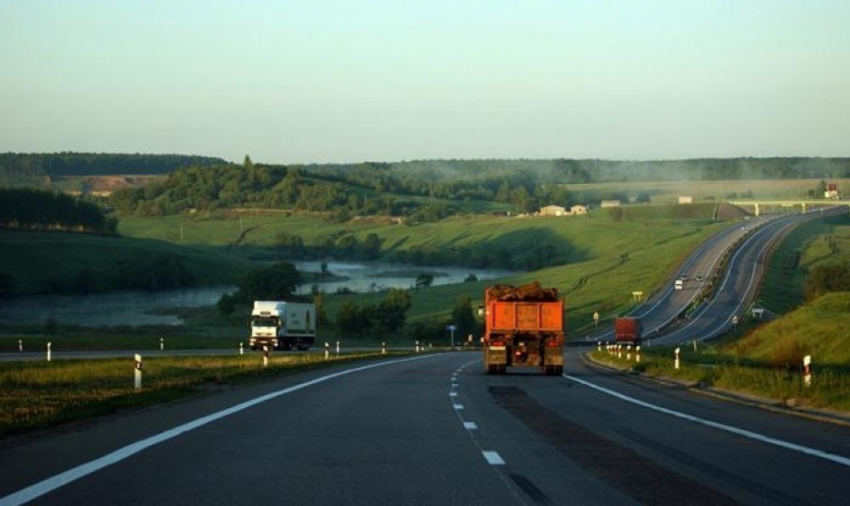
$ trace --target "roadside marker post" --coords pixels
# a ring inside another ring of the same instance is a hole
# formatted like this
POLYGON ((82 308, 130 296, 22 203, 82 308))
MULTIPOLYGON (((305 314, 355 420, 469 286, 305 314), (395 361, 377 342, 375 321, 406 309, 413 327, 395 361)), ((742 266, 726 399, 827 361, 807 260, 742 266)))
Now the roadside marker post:
POLYGON ((20 339, 18 341, 18 346, 19 352, 23 352, 23 341, 24 340, 20 339))
POLYGON ((811 365, 811 355, 806 355, 803 359, 804 379, 804 383, 805 387, 811 387, 812 380, 811 365))
POLYGON ((336 355, 338 356, 340 353, 340 343, 338 340, 336 343, 336 355))
POLYGON ((164 349, 164 339, 162 336, 160 339, 160 350, 163 351, 164 349))
POLYGON ((240 355, 244 355, 244 346, 243 342, 240 342, 239 345, 239 353, 240 355))
POLYGON ((330 346, 328 342, 325 342, 324 347, 325 355, 324 355, 326 360, 329 359, 330 350, 330 346))
POLYGON ((386 343, 384 342, 382 342, 382 354, 386 354, 387 352, 386 347, 386 343))
POLYGON ((626 357, 627 361, 631 361, 631 344, 628 344, 627 347, 627 353, 626 357))
POLYGON ((674 367, 676 370, 680 369, 680 349, 678 346, 675 350, 675 354, 674 367))
POLYGON ((415 341, 415 351, 417 354, 420 350, 419 341, 415 341))
POLYGON ((141 390, 142 386, 142 358, 140 354, 134 354, 134 389, 137 391, 141 390))
POLYGON ((601 341, 598 341, 597 344, 597 351, 601 351, 602 347, 602 345, 601 341))
POLYGON ((266 367, 268 366, 269 358, 269 350, 268 346, 263 346, 263 366, 266 367))
POLYGON ((52 349, 52 343, 48 342, 46 346, 46 362, 50 362, 52 358, 52 352, 51 347, 52 349))
POLYGON ((636 348, 636 355, 635 360, 636 358, 636 363, 640 363, 641 359, 640 355, 641 347, 638 345, 636 348))

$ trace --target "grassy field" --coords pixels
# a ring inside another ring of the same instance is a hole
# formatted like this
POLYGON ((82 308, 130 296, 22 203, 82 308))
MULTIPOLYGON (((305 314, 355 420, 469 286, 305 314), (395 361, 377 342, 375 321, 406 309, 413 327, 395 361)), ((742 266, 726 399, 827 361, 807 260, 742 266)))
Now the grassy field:
POLYGON ((181 245, 166 241, 127 237, 117 237, 83 234, 44 232, 0 231, 0 272, 11 276, 15 294, 30 294, 55 285, 61 286, 73 284, 79 272, 86 270, 97 272, 101 277, 116 276, 121 265, 138 263, 160 254, 171 254, 180 258, 182 263, 195 278, 209 285, 235 283, 255 266, 251 261, 228 254, 223 248, 200 247, 193 245, 181 245))
POLYGON ((816 266, 850 261, 850 217, 843 215, 809 222, 793 230, 777 248, 771 259, 764 284, 758 295, 756 304, 779 314, 787 313, 804 303, 804 288, 807 276, 811 269, 816 266))
MULTIPOLYGON (((383 239, 385 255, 399 249, 421 248, 427 250, 500 251, 520 256, 538 244, 552 244, 567 264, 560 266, 511 276, 497 281, 515 285, 539 279, 548 286, 557 286, 566 297, 570 310, 570 326, 574 331, 590 324, 593 312, 598 310, 605 320, 626 311, 634 304, 631 293, 637 291, 651 292, 669 275, 692 248, 723 225, 713 220, 715 204, 686 206, 625 206, 622 219, 616 222, 607 209, 596 210, 588 216, 556 217, 465 216, 416 226, 397 225, 381 222, 335 224, 310 216, 268 215, 242 219, 241 231, 250 229, 239 246, 251 252, 256 248, 272 244, 276 235, 283 232, 301 235, 308 245, 342 233, 353 235, 362 240, 371 232, 383 239)), ((456 285, 431 287, 412 292, 413 306, 408 314, 411 321, 424 321, 447 317, 458 296, 468 295, 477 301, 483 298, 485 281, 456 285)), ((183 224, 185 237, 203 237, 208 245, 231 243, 241 234, 238 219, 224 220, 199 217, 183 224)), ((177 219, 150 219, 135 218, 122 221, 121 233, 167 240, 178 225, 177 219)), ((329 317, 333 319, 340 306, 351 298, 345 296, 328 296, 326 300, 329 317)), ((375 304, 384 294, 357 294, 357 303, 375 304)))
POLYGON ((594 352, 595 358, 656 376, 678 378, 801 405, 850 411, 850 339, 845 330, 850 324, 850 293, 841 292, 826 295, 774 321, 756 326, 743 337, 714 345, 698 344, 696 350, 689 346, 681 346, 681 369, 675 370, 673 347, 644 347, 640 364, 610 355, 606 352, 594 352), (813 375, 811 386, 805 386, 803 379, 803 358, 811 355, 813 375))
POLYGON ((290 372, 311 368, 324 367, 346 361, 392 357, 399 354, 363 353, 335 356, 325 361, 323 354, 314 353, 300 354, 272 354, 266 367, 257 354, 227 356, 178 358, 174 357, 147 358, 144 362, 142 390, 134 390, 134 371, 132 359, 84 360, 60 360, 49 362, 20 362, 0 363, 0 437, 38 428, 52 426, 63 422, 107 414, 121 409, 138 407, 172 400, 249 381, 262 380, 290 372))

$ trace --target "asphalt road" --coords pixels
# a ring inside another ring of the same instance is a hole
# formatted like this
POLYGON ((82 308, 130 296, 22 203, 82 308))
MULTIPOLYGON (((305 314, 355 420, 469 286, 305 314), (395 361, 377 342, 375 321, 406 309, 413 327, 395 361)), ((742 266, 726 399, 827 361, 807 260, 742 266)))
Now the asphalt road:
POLYGON ((654 384, 586 366, 576 350, 569 352, 565 376, 547 377, 521 370, 504 376, 485 375, 478 352, 454 352, 301 373, 260 385, 227 389, 186 401, 79 424, 61 431, 18 438, 0 443, 0 504, 18 504, 31 499, 37 504, 430 504, 492 505, 497 504, 845 504, 850 490, 850 429, 767 412, 692 394, 682 388, 654 384))

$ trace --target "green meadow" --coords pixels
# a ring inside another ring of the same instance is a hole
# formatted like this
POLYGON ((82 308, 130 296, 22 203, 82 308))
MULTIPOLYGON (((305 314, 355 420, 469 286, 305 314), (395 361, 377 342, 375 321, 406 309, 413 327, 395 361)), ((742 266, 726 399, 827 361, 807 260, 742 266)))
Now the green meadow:
MULTIPOLYGON (((348 234, 362 241, 370 234, 377 234, 382 240, 383 255, 389 257, 394 251, 416 249, 427 251, 461 250, 473 253, 487 251, 520 257, 541 244, 552 246, 565 264, 530 272, 518 272, 497 282, 517 284, 538 280, 545 285, 558 287, 568 302, 570 329, 579 330, 589 324, 594 311, 599 311, 604 319, 613 318, 634 306, 632 291, 642 291, 648 295, 670 275, 693 247, 724 225, 715 219, 716 204, 688 205, 651 205, 623 207, 623 216, 617 221, 608 209, 598 209, 585 216, 553 217, 463 216, 412 226, 369 220, 335 224, 315 216, 272 215, 225 219, 204 217, 130 218, 122 220, 119 229, 123 234, 165 241, 178 240, 175 231, 182 229, 183 241, 202 241, 209 246, 231 245, 232 254, 248 257, 273 244, 280 233, 300 235, 306 244, 319 244, 328 238, 348 234)), ((446 286, 438 286, 412 291, 413 305, 408 315, 410 321, 446 318, 458 296, 468 295, 476 301, 482 299, 487 282, 475 282, 446 286)), ((349 296, 330 296, 325 299, 330 319, 349 296)), ((367 304, 381 300, 383 294, 357 294, 357 301, 367 304)))

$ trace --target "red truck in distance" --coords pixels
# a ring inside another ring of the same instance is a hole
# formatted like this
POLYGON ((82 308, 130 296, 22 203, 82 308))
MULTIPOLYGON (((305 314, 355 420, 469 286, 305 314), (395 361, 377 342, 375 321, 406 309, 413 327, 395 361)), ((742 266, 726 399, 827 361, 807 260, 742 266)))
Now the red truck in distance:
POLYGON ((639 345, 642 337, 642 327, 640 319, 635 317, 620 317, 615 319, 615 337, 616 343, 639 345))

